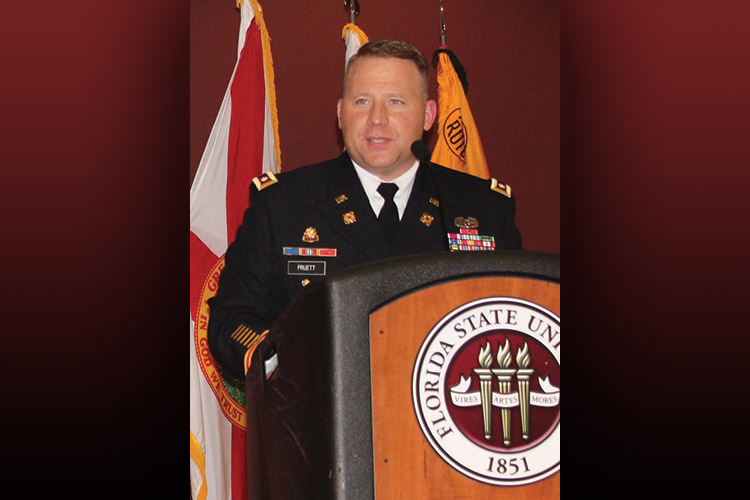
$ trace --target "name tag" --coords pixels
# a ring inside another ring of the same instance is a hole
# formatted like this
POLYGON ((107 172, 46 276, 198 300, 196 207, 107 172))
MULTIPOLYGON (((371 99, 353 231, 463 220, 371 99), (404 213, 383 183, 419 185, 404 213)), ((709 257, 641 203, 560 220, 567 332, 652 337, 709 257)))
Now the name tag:
POLYGON ((322 276, 326 275, 326 261, 290 261, 286 264, 288 265, 288 275, 318 275, 322 276))

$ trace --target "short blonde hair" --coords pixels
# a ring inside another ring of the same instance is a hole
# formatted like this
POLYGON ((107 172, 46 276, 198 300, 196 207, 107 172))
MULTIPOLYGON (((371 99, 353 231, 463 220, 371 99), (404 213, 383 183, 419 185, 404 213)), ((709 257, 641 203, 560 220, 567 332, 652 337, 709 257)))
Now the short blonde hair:
POLYGON ((373 40, 361 46, 357 53, 350 58, 345 69, 344 84, 344 90, 351 69, 360 58, 367 57, 396 58, 411 61, 415 64, 423 80, 423 94, 425 102, 428 98, 429 84, 429 68, 426 60, 422 53, 414 46, 406 42, 391 40, 373 40))

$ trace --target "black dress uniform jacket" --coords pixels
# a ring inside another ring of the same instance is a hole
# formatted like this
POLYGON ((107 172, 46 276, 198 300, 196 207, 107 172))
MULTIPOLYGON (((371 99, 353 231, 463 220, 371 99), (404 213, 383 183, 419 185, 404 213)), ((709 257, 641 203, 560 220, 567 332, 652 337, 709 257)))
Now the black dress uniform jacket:
POLYGON ((240 379, 244 379, 244 357, 248 347, 241 340, 249 338, 247 333, 261 334, 271 325, 302 289, 304 280, 313 281, 333 272, 357 264, 394 256, 444 251, 448 248, 446 232, 459 232, 454 222, 456 217, 474 217, 479 221, 478 234, 494 236, 497 249, 521 249, 521 238, 514 222, 515 202, 510 195, 491 188, 495 185, 489 181, 439 166, 420 165, 399 229, 389 247, 349 157, 346 152, 336 159, 277 175, 278 180, 250 185, 250 204, 235 240, 228 248, 217 295, 210 300, 209 345, 213 356, 224 369, 240 379), (300 248, 335 249, 336 257, 284 255, 285 246, 290 254, 300 248))

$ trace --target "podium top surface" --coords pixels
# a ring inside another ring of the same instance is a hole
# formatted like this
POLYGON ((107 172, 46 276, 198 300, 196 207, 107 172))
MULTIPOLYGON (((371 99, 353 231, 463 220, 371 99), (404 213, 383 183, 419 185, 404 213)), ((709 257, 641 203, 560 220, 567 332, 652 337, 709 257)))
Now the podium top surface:
POLYGON ((333 297, 346 296, 351 310, 360 317, 362 310, 372 311, 383 304, 417 288, 424 287, 451 280, 482 276, 510 276, 527 277, 560 282, 559 255, 536 253, 521 251, 504 251, 502 252, 470 252, 424 254, 386 259, 356 266, 333 274, 309 291, 314 294, 317 287, 326 289, 333 297))

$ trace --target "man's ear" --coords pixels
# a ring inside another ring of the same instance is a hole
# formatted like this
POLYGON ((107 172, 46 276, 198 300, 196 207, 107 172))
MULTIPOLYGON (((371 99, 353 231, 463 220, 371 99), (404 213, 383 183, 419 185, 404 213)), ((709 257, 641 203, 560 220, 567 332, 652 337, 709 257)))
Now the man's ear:
POLYGON ((343 98, 340 98, 337 103, 337 111, 338 125, 340 129, 342 128, 341 119, 341 114, 343 103, 343 98))
POLYGON ((424 129, 425 131, 429 130, 432 126, 437 116, 437 103, 431 99, 427 101, 425 111, 425 116, 424 129))

